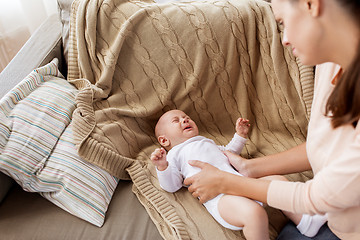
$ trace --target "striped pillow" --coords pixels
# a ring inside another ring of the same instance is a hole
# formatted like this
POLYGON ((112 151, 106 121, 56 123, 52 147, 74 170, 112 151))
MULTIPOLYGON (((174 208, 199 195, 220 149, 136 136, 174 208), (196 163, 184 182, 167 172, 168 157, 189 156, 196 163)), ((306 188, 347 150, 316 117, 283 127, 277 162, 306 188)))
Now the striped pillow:
POLYGON ((68 212, 99 227, 103 225, 107 208, 119 180, 103 170, 81 159, 78 155, 72 138, 71 119, 72 112, 75 108, 75 97, 77 90, 63 78, 57 67, 57 58, 47 65, 32 72, 10 92, 0 100, 0 171, 10 176, 27 191, 34 192, 39 192, 42 196, 68 212))

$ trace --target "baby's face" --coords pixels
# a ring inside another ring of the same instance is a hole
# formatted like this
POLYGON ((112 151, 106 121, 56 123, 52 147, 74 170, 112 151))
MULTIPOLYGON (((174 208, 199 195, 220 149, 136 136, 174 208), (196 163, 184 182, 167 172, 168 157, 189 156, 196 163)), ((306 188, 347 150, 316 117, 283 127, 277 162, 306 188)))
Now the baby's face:
POLYGON ((199 134, 198 128, 194 121, 182 111, 178 110, 172 110, 165 113, 160 119, 158 123, 159 131, 159 135, 164 135, 170 142, 170 148, 171 148, 199 134))

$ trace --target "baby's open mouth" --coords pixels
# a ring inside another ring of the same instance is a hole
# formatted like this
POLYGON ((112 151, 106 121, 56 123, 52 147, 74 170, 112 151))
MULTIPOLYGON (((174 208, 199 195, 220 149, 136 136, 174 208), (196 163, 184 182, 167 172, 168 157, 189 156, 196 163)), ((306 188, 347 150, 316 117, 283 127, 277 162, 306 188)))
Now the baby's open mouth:
POLYGON ((189 130, 193 128, 190 126, 188 126, 183 129, 185 130, 189 130))

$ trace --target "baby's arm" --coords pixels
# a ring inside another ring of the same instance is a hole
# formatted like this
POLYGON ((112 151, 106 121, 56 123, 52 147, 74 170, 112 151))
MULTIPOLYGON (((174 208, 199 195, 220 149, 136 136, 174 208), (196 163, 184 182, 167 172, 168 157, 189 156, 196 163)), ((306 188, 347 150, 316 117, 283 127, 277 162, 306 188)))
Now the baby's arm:
POLYGON ((248 119, 240 118, 238 118, 236 124, 236 128, 235 126, 236 132, 232 140, 225 146, 219 146, 220 150, 224 151, 227 150, 239 155, 241 152, 247 140, 247 136, 249 129, 250 125, 248 119))
POLYGON ((166 152, 164 148, 159 148, 155 149, 153 153, 152 153, 150 158, 152 162, 157 168, 159 171, 163 171, 168 167, 168 163, 166 159, 166 152))
POLYGON ((152 153, 150 158, 152 162, 156 167, 156 170, 158 178, 160 185, 165 191, 170 192, 175 192, 180 189, 183 185, 183 177, 182 175, 173 162, 170 160, 171 164, 167 161, 166 152, 164 148, 158 148, 152 153))
POLYGON ((231 141, 225 146, 218 146, 221 151, 229 151, 238 155, 240 154, 243 148, 244 147, 247 140, 247 139, 242 137, 236 133, 235 133, 231 141))

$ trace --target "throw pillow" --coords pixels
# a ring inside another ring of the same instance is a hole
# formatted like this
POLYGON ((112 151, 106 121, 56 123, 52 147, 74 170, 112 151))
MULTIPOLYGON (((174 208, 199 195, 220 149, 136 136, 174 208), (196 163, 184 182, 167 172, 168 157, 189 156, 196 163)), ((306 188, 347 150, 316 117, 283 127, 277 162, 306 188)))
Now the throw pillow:
POLYGON ((78 156, 72 137, 71 120, 72 113, 76 106, 75 102, 76 88, 63 78, 57 67, 57 58, 47 65, 34 71, 30 74, 11 91, 0 100, 0 171, 13 178, 25 191, 38 192, 47 199, 68 212, 89 222, 99 227, 103 225, 107 208, 119 180, 96 166, 85 161, 78 156))

